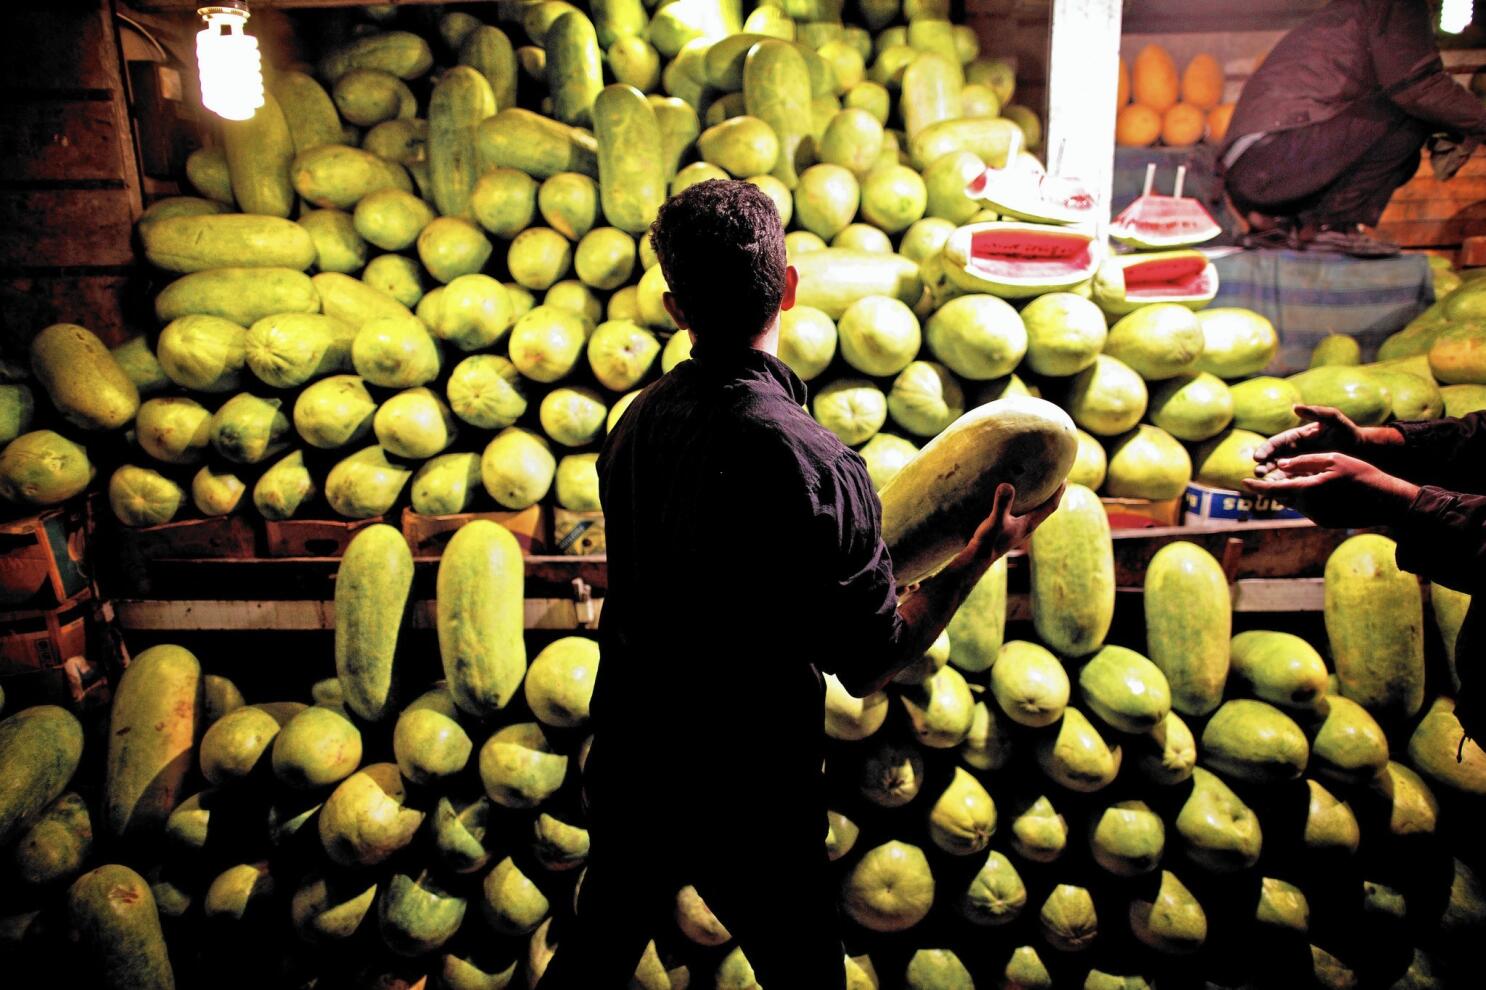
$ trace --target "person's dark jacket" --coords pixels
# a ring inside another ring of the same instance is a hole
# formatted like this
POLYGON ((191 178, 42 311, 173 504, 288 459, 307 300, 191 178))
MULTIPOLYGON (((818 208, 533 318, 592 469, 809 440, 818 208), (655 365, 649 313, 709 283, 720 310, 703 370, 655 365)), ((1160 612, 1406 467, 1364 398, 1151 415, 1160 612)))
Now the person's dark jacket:
POLYGON ((1446 73, 1433 32, 1432 12, 1428 0, 1335 0, 1282 38, 1245 85, 1227 132, 1221 158, 1245 136, 1288 130, 1325 121, 1368 102, 1390 102, 1407 115, 1434 125, 1438 131, 1469 138, 1486 136, 1486 107, 1446 73))
POLYGON ((1474 596, 1455 646, 1456 668, 1461 684, 1456 712, 1469 737, 1486 741, 1486 672, 1481 651, 1486 648, 1486 526, 1486 413, 1476 412, 1462 418, 1393 424, 1405 437, 1404 447, 1389 450, 1379 466, 1422 487, 1396 531, 1398 566, 1440 585, 1474 596))
POLYGON ((680 813, 759 823, 819 846, 826 828, 821 766, 825 747, 822 672, 836 674, 849 689, 864 689, 895 666, 906 627, 898 613, 891 558, 880 537, 880 506, 862 459, 804 412, 805 386, 783 361, 756 349, 710 354, 700 345, 692 356, 635 398, 607 440, 597 464, 606 526, 609 584, 600 624, 601 656, 592 703, 594 742, 584 781, 595 813, 614 833, 652 821, 661 800, 680 813))

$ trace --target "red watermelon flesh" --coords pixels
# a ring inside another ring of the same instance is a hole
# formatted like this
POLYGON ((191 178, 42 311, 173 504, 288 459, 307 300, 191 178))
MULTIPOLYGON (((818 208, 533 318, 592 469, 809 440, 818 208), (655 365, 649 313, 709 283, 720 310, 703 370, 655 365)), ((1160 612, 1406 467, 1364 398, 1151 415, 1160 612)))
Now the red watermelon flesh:
POLYGON ((1065 280, 1072 275, 1092 272, 1098 263, 1091 236, 1073 231, 1056 229, 1030 230, 1023 228, 979 230, 972 235, 969 265, 974 274, 992 279, 1036 282, 1044 279, 1065 280))
POLYGON ((1119 241, 1146 247, 1180 247, 1206 242, 1221 233, 1221 228, 1202 205, 1192 198, 1148 194, 1139 198, 1123 211, 1111 224, 1111 236, 1119 241))
POLYGON ((1146 262, 1134 262, 1124 267, 1125 295, 1127 300, 1148 300, 1153 302, 1174 298, 1187 298, 1208 295, 1216 291, 1216 271, 1205 256, 1194 254, 1160 258, 1146 262))

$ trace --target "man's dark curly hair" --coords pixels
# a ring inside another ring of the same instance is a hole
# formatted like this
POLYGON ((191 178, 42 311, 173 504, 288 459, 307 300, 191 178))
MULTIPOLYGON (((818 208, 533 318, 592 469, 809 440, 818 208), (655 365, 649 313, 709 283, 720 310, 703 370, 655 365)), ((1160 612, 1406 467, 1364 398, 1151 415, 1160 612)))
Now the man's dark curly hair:
POLYGON ((786 285, 786 255, 783 230, 776 206, 768 195, 750 182, 734 180, 707 180, 691 186, 662 205, 649 235, 673 297, 700 343, 728 347, 749 346, 779 310, 786 285))

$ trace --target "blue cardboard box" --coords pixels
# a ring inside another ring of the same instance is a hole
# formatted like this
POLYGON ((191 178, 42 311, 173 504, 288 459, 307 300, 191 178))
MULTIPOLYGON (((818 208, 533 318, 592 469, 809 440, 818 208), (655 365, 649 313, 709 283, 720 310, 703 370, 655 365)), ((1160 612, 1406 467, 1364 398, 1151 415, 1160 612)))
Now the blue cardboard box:
POLYGON ((1201 525, 1214 522, 1235 523, 1303 519, 1303 515, 1267 497, 1213 488, 1191 482, 1187 488, 1184 499, 1184 525, 1201 525))

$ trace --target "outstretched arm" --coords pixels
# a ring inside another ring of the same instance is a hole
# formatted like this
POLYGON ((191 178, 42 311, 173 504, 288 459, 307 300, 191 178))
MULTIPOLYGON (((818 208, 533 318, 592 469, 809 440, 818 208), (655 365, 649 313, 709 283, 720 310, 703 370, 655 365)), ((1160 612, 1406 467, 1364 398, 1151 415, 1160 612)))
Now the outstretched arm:
POLYGON ((833 671, 851 694, 862 697, 882 689, 897 673, 918 659, 932 644, 992 564, 1027 539, 1042 521, 1056 509, 1063 493, 1062 487, 1041 505, 1020 516, 1010 513, 1016 492, 1009 483, 997 487, 991 511, 959 555, 937 573, 911 589, 898 600, 889 625, 892 631, 880 650, 871 654, 876 660, 833 671))
POLYGON ((1244 484, 1251 492, 1270 495, 1301 512, 1320 525, 1339 528, 1393 525, 1402 520, 1419 491, 1417 486, 1388 474, 1376 466, 1353 456, 1335 452, 1323 452, 1284 458, 1265 464, 1262 477, 1244 480, 1244 484))
POLYGON ((1473 413, 1461 418, 1414 422, 1396 422, 1386 426, 1360 427, 1338 410, 1330 407, 1299 405, 1294 411, 1308 422, 1273 437, 1253 451, 1259 477, 1266 477, 1276 460, 1329 452, 1342 454, 1371 464, 1390 474, 1417 484, 1435 484, 1461 491, 1486 493, 1486 413, 1473 413))
POLYGON ((1441 130, 1467 136, 1486 137, 1486 108, 1467 90, 1453 80, 1445 70, 1433 32, 1433 16, 1430 4, 1422 0, 1377 0, 1377 6, 1382 8, 1372 39, 1371 55, 1375 73, 1388 98, 1407 114, 1435 125, 1441 130))
POLYGON ((1275 435, 1253 451, 1254 461, 1262 467, 1279 458, 1289 458, 1307 454, 1330 452, 1342 453, 1372 463, 1390 449, 1402 445, 1403 435, 1391 427, 1360 427, 1338 409, 1326 406, 1296 405, 1293 411, 1304 421, 1301 425, 1275 435))
POLYGON ((1334 527, 1391 526, 1398 537, 1398 564, 1402 568, 1460 591, 1474 593, 1486 572, 1486 496, 1461 494, 1432 486, 1420 487, 1390 475, 1375 466, 1341 453, 1320 453, 1275 461, 1263 478, 1244 481, 1249 490, 1271 496, 1299 510, 1319 524, 1334 527))

